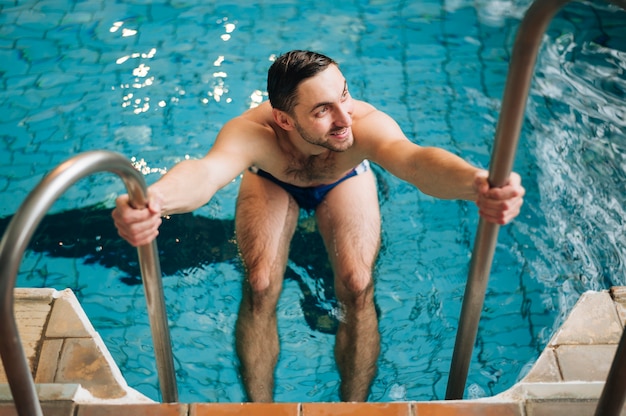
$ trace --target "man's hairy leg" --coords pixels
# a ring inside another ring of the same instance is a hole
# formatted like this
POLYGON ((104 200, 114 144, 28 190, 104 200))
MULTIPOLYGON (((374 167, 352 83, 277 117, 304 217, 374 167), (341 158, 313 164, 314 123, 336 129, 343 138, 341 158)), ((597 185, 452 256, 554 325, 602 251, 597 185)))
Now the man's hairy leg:
POLYGON ((248 282, 244 282, 243 294, 236 326, 236 348, 240 363, 240 371, 248 399, 254 402, 273 402, 274 372, 279 352, 279 339, 278 335, 274 296, 253 293, 248 282))
POLYGON ((236 325, 236 348, 240 363, 241 376, 249 400, 256 402, 273 402, 274 372, 279 352, 279 339, 277 330, 276 307, 281 291, 283 278, 288 256, 289 244, 296 227, 299 211, 297 205, 286 192, 274 184, 253 174, 246 172, 243 177, 237 202, 236 223, 236 235, 246 274, 243 284, 242 300, 236 325))
POLYGON ((348 301, 345 296, 341 302, 345 313, 336 333, 335 356, 341 379, 340 395, 341 401, 367 401, 371 385, 377 371, 376 363, 380 352, 380 337, 378 327, 378 323, 373 300, 373 286, 363 292, 355 296, 351 296, 348 301))
POLYGON ((374 288, 372 274, 380 243, 380 217, 376 187, 373 175, 370 171, 349 179, 332 190, 318 210, 317 215, 320 231, 324 239, 335 276, 335 292, 342 309, 338 330, 336 335, 335 356, 341 379, 340 398, 344 401, 366 401, 377 370, 376 364, 380 350, 380 338, 374 302, 374 288))

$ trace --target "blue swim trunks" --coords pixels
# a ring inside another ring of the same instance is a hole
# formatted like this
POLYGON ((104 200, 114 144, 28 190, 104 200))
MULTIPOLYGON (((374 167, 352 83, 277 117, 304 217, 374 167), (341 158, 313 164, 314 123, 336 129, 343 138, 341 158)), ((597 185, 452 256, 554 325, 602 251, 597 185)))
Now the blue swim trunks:
POLYGON ((366 159, 349 172, 343 177, 334 183, 308 187, 300 187, 282 181, 276 178, 267 172, 253 166, 248 169, 257 175, 270 180, 284 189, 293 197, 301 208, 311 211, 315 210, 325 197, 327 193, 339 184, 349 178, 365 172, 369 170, 369 163, 366 159))

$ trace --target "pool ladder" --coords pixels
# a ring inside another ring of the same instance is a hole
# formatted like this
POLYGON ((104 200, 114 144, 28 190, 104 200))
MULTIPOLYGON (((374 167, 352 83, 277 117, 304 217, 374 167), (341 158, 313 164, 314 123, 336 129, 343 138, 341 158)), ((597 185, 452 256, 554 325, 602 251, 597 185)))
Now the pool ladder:
MULTIPOLYGON (((58 197, 78 180, 91 174, 107 171, 117 174, 124 182, 132 205, 139 207, 146 205, 146 185, 142 174, 136 170, 128 160, 119 154, 106 151, 94 151, 80 154, 61 164, 42 180, 39 184, 27 197, 9 224, 0 243, 0 353, 16 408, 20 416, 43 416, 41 405, 38 399, 33 378, 19 336, 14 314, 14 291, 17 273, 25 250, 35 230, 45 214, 58 197)), ((152 243, 138 248, 138 253, 152 336, 162 399, 166 402, 178 402, 178 397, 167 316, 166 311, 156 241, 152 243)))
MULTIPOLYGON (((500 187, 504 185, 511 172, 522 124, 535 63, 542 38, 548 25, 556 13, 571 0, 536 0, 527 11, 519 27, 512 53, 491 158, 489 173, 490 186, 500 187)), ((486 291, 487 284, 496 243, 499 226, 480 219, 476 236, 460 318, 451 365, 446 394, 446 399, 462 399, 475 340, 486 291)), ((626 333, 624 331, 596 410, 596 416, 610 416, 619 414, 626 398, 626 333)), ((626 0, 609 0, 614 4, 626 10, 626 0)))

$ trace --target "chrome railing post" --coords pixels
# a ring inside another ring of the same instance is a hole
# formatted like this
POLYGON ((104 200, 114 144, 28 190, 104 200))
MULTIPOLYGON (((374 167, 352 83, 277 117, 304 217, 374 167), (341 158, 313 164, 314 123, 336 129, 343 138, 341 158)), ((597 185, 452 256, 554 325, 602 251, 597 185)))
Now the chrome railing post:
MULTIPOLYGON (((525 108, 537 54, 544 33, 553 16, 568 0, 537 0, 529 8, 519 27, 513 50, 492 152, 489 174, 489 181, 492 187, 502 187, 511 173, 524 116, 525 108)), ((499 226, 480 219, 470 265, 468 280, 465 291, 446 392, 446 399, 461 399, 463 395, 483 304, 499 230, 499 226)))
MULTIPOLYGON (((78 180, 90 174, 106 171, 114 173, 121 177, 126 186, 131 202, 136 206, 146 206, 146 186, 142 175, 121 155, 105 151, 96 151, 81 154, 61 164, 42 180, 39 184, 28 196, 12 219, 0 242, 0 353, 16 408, 20 416, 42 416, 41 406, 37 396, 35 385, 19 336, 14 314, 14 291, 17 275, 23 254, 39 223, 55 200, 78 180)), ((177 402, 177 392, 170 338, 162 286, 160 266, 158 261, 156 241, 149 245, 140 247, 138 251, 148 308, 160 384, 163 400, 167 402, 177 402)))
POLYGON ((619 344, 601 395, 596 409, 595 416, 616 416, 620 415, 626 401, 626 331, 623 331, 619 344))

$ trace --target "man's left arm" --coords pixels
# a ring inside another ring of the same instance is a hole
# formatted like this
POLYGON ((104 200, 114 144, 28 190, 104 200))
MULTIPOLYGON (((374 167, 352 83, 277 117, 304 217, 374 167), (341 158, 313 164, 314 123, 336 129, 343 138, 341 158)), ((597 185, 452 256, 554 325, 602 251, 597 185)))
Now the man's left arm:
POLYGON ((519 214, 525 192, 518 174, 512 173, 505 185, 500 188, 491 188, 487 180, 488 172, 470 164, 461 158, 443 149, 435 147, 423 147, 409 141, 395 121, 382 112, 374 111, 362 119, 355 131, 355 135, 372 161, 377 163, 394 175, 413 184, 423 192, 434 197, 442 199, 460 199, 474 201, 478 206, 480 215, 488 221, 500 224, 508 223, 519 214))

